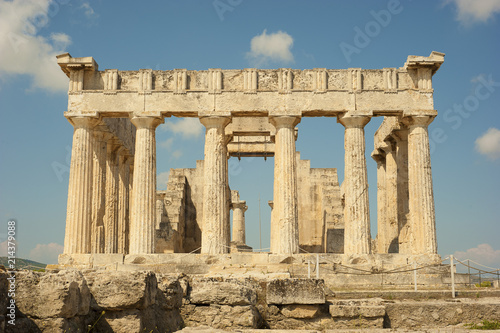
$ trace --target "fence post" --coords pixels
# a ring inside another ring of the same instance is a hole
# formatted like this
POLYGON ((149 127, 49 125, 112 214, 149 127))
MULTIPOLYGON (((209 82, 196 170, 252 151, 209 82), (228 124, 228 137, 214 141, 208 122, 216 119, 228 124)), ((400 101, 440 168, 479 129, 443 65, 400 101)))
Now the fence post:
POLYGON ((413 265, 414 271, 413 270, 414 286, 414 291, 417 291, 417 274, 416 267, 417 269, 417 264, 415 261, 413 265))
POLYGON ((452 297, 455 298, 455 289, 454 272, 454 260, 453 255, 450 255, 450 261, 451 277, 452 293, 452 297))
POLYGON ((468 274, 469 284, 469 288, 473 287, 472 286, 471 282, 470 267, 470 261, 468 258, 467 262, 468 260, 468 274))
POLYGON ((319 279, 319 254, 316 254, 316 278, 319 279))

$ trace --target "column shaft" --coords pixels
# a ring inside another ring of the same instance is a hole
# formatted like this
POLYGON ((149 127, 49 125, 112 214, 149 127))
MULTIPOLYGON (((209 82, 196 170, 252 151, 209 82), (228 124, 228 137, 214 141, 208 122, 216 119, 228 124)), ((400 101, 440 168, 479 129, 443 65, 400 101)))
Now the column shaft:
POLYGON ((386 213, 385 209, 386 207, 386 203, 385 184, 386 186, 385 177, 385 156, 380 156, 377 162, 377 231, 377 243, 376 247, 377 249, 377 253, 384 253, 383 251, 385 242, 383 229, 386 223, 386 213))
POLYGON ((409 127, 408 144, 408 164, 409 186, 409 204, 411 231, 413 236, 412 251, 416 254, 433 254, 437 253, 436 231, 435 224, 435 214, 432 179, 429 142, 427 126, 431 122, 433 118, 428 116, 414 116, 407 119, 409 127))
POLYGON ((411 254, 411 235, 410 224, 408 223, 409 205, 408 173, 408 129, 403 129, 395 132, 397 152, 397 182, 398 186, 397 191, 397 195, 398 199, 397 204, 398 208, 399 240, 399 253, 411 254))
POLYGON ((70 119, 74 127, 70 173, 68 192, 67 214, 64 247, 64 253, 69 254, 86 253, 90 253, 91 247, 91 239, 90 234, 91 230, 92 204, 92 179, 93 157, 93 128, 97 122, 94 118, 84 117, 75 117, 70 119))
POLYGON ((399 244, 398 239, 399 230, 398 226, 397 185, 397 171, 396 146, 391 143, 386 151, 385 161, 386 159, 385 174, 385 221, 384 225, 385 241, 383 245, 383 252, 379 246, 379 253, 398 253, 399 244))
POLYGON ((129 175, 130 169, 128 156, 120 155, 119 160, 119 174, 118 191, 119 195, 118 202, 118 209, 117 232, 117 252, 119 253, 128 254, 127 243, 129 224, 129 213, 128 209, 129 199, 129 175))
POLYGON ((229 209, 227 164, 227 153, 225 133, 224 130, 230 119, 225 117, 207 117, 199 119, 206 128, 205 141, 205 151, 204 170, 203 211, 202 244, 201 253, 216 254, 229 253, 230 232, 229 221, 227 213, 229 209))
POLYGON ((338 119, 345 127, 345 170, 344 175, 345 207, 344 211, 345 229, 345 233, 344 254, 367 254, 371 253, 371 248, 370 244, 371 240, 370 230, 369 207, 368 188, 365 150, 364 127, 370 119, 368 116, 342 116, 338 119))
POLYGON ((275 214, 272 223, 277 224, 277 228, 272 226, 271 229, 276 230, 279 235, 279 243, 273 248, 280 254, 290 254, 299 253, 298 215, 297 194, 296 148, 295 145, 295 125, 301 120, 297 117, 293 117, 285 116, 283 117, 274 117, 270 120, 276 128, 275 143, 274 187, 274 204, 273 213, 275 214))
POLYGON ((130 206, 129 254, 139 254, 154 253, 155 247, 155 214, 156 192, 156 152, 155 129, 162 122, 162 118, 152 117, 133 117, 131 120, 136 127, 136 135, 132 190, 130 206))
POLYGON ((93 175, 92 222, 91 245, 91 253, 104 253, 104 246, 103 231, 105 208, 105 187, 106 165, 106 158, 107 146, 104 133, 100 131, 94 131, 94 144, 93 148, 94 152, 93 167, 93 175))
POLYGON ((233 203, 233 226, 232 241, 238 244, 246 244, 245 220, 244 212, 247 210, 246 201, 237 203, 233 203))
POLYGON ((112 140, 108 140, 107 144, 106 167, 106 198, 105 200, 106 204, 104 222, 104 232, 105 244, 104 253, 117 253, 117 239, 118 229, 117 227, 118 211, 118 147, 112 140))

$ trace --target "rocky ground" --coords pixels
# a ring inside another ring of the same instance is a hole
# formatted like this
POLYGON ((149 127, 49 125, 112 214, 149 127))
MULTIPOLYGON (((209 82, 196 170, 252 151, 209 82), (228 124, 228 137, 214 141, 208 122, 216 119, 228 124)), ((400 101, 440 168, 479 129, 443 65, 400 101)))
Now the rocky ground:
POLYGON ((397 329, 397 332, 461 332, 465 330, 463 324, 484 320, 500 320, 500 292, 478 292, 467 298, 451 298, 451 293, 427 292, 372 292, 366 291, 358 293, 330 291, 324 284, 323 280, 309 279, 276 279, 232 278, 158 274, 148 271, 132 272, 96 270, 62 270, 49 272, 18 271, 16 275, 16 326, 8 324, 8 274, 0 271, 0 332, 19 332, 213 332, 228 330, 239 332, 256 332, 260 329, 270 329, 276 332, 292 330, 296 332, 350 332, 365 330, 376 332, 385 328, 384 332, 397 329))

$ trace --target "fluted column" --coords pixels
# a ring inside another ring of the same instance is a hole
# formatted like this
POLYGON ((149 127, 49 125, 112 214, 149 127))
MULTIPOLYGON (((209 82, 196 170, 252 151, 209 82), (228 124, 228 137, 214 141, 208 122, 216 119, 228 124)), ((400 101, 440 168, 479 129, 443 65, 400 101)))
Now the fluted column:
POLYGON ((233 226, 232 241, 238 244, 246 244, 245 220, 244 212, 249 208, 246 205, 246 201, 232 202, 233 216, 233 226))
POLYGON ((398 201, 397 189, 398 185, 397 180, 397 170, 396 147, 395 142, 388 142, 388 144, 385 148, 385 201, 385 218, 383 231, 384 233, 384 239, 383 243, 378 242, 378 253, 398 253, 399 249, 398 237, 399 233, 398 220, 398 212, 397 199, 398 201))
POLYGON ((435 213, 433 193, 432 177, 428 131, 428 125, 434 118, 430 116, 412 116, 404 118, 409 128, 408 143, 409 208, 412 237, 412 252, 416 254, 437 254, 437 248, 435 219, 435 213))
POLYGON ((91 253, 104 253, 104 232, 105 196, 106 155, 107 149, 106 137, 106 133, 99 131, 94 131, 93 158, 93 182, 92 191, 93 195, 92 202, 92 220, 91 243, 91 253))
POLYGON ((129 254, 139 254, 154 253, 155 247, 155 214, 156 192, 156 151, 155 130, 158 125, 163 122, 162 118, 142 116, 137 116, 130 119, 136 128, 135 154, 134 159, 132 192, 130 206, 129 254))
POLYGON ((296 150, 295 143, 295 133, 294 128, 300 122, 300 117, 285 116, 281 117, 271 117, 270 122, 276 127, 275 142, 274 189, 273 197, 274 205, 273 212, 275 218, 271 222, 279 226, 270 227, 279 233, 279 241, 278 246, 272 246, 279 254, 290 254, 299 253, 298 215, 297 192, 296 150))
POLYGON ((93 158, 93 128, 97 123, 97 119, 88 117, 73 117, 68 119, 74 127, 68 194, 67 212, 65 236, 64 247, 64 253, 69 254, 90 253, 91 249, 91 237, 92 199, 92 180, 93 158))
POLYGON ((129 156, 121 153, 119 157, 118 174, 118 191, 119 195, 118 200, 118 208, 117 231, 117 253, 121 253, 125 254, 128 253, 127 244, 129 225, 129 213, 128 209, 129 199, 129 174, 130 170, 129 161, 129 156))
POLYGON ((343 186, 345 193, 345 203, 344 214, 345 226, 344 235, 345 239, 344 246, 344 254, 367 254, 371 253, 371 248, 370 244, 371 240, 370 230, 369 207, 368 188, 365 149, 364 127, 370 120, 370 116, 352 116, 344 115, 339 117, 339 121, 345 128, 345 163, 344 182, 343 186))
POLYGON ((377 239, 376 237, 377 243, 376 247, 377 249, 377 253, 384 253, 382 249, 384 248, 383 244, 385 243, 383 230, 385 225, 386 217, 385 210, 386 206, 385 181, 385 156, 380 154, 372 155, 375 160, 377 164, 377 239))
POLYGON ((397 195, 398 199, 397 203, 398 209, 399 239, 399 253, 411 254, 411 233, 409 219, 409 201, 408 178, 408 131, 405 127, 394 132, 394 136, 396 140, 397 158, 397 168, 398 166, 397 177, 398 191, 397 195))
POLYGON ((228 214, 229 205, 227 177, 227 152, 225 132, 225 126, 230 123, 230 118, 226 117, 204 117, 199 120, 206 127, 205 142, 204 177, 203 200, 203 215, 202 242, 201 253, 216 254, 229 253, 230 232, 228 214))
POLYGON ((104 248, 104 253, 117 253, 117 235, 118 231, 117 227, 118 211, 118 152, 119 146, 112 141, 114 140, 108 140, 107 144, 106 165, 106 193, 105 204, 104 229, 104 237, 105 241, 104 248))

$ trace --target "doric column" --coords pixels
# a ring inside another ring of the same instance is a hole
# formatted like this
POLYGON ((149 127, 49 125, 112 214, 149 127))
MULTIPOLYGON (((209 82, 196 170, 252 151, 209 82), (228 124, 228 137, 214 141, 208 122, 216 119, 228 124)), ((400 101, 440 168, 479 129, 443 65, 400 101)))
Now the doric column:
POLYGON ((408 143, 409 208, 411 230, 413 238, 412 247, 412 252, 416 254, 437 254, 437 248, 433 191, 429 141, 428 132, 428 125, 434 118, 430 116, 409 116, 404 119, 409 128, 408 143))
POLYGON ((124 154, 120 154, 118 168, 118 191, 119 195, 118 200, 118 208, 117 231, 117 253, 128 254, 127 242, 129 229, 129 213, 128 209, 129 201, 129 175, 130 171, 129 160, 129 156, 124 154))
POLYGON ((297 194, 296 148, 295 145, 295 133, 294 128, 300 121, 300 117, 286 116, 280 117, 271 117, 270 122, 276 127, 275 142, 274 189, 274 204, 273 213, 275 214, 272 223, 277 223, 278 227, 270 227, 279 233, 279 242, 277 248, 277 254, 290 254, 299 253, 298 215, 297 194))
POLYGON ((344 182, 343 186, 345 193, 345 206, 344 211, 345 231, 344 254, 368 254, 372 251, 370 245, 371 239, 370 230, 369 207, 368 188, 365 149, 364 127, 370 120, 370 116, 351 116, 343 115, 339 117, 339 121, 345 128, 345 163, 344 182))
POLYGON ((104 253, 117 253, 117 235, 118 231, 117 227, 118 211, 118 154, 119 147, 111 138, 107 143, 106 166, 106 196, 105 200, 106 204, 104 220, 104 232, 105 244, 104 253))
POLYGON ((238 244, 246 244, 245 223, 245 218, 244 213, 248 208, 246 205, 246 201, 241 201, 232 203, 233 215, 233 226, 232 241, 238 244))
POLYGON ((156 152, 155 129, 164 120, 158 117, 136 116, 131 119, 136 128, 136 135, 132 190, 130 206, 129 254, 139 254, 154 253, 155 247, 155 214, 156 192, 156 152))
POLYGON ((271 216, 270 237, 270 252, 273 253, 278 253, 279 245, 279 243, 278 222, 276 220, 276 213, 274 209, 274 201, 271 200, 267 202, 271 209, 271 216))
POLYGON ((385 218, 383 230, 383 242, 378 242, 378 253, 398 253, 399 244, 398 241, 399 229, 398 225, 397 186, 398 188, 397 179, 397 170, 396 147, 395 142, 387 142, 388 146, 384 147, 385 153, 385 218))
POLYGON ((67 212, 65 236, 64 247, 64 253, 69 254, 90 253, 91 249, 91 237, 92 199, 92 179, 93 157, 93 128, 97 123, 97 119, 88 117, 73 117, 68 119, 74 127, 68 194, 67 212))
POLYGON ((104 253, 104 232, 105 196, 106 155, 107 151, 106 133, 99 131, 94 131, 93 158, 93 182, 92 191, 93 195, 92 202, 92 221, 91 244, 91 253, 104 253))
POLYGON ((399 237, 398 235, 399 243, 399 253, 411 254, 411 235, 410 224, 408 223, 409 205, 408 174, 408 131, 403 124, 399 124, 402 128, 400 130, 394 131, 393 136, 396 140, 397 160, 397 193, 398 221, 399 237))
POLYGON ((230 237, 229 230, 229 221, 227 213, 229 206, 227 175, 227 152, 225 132, 225 126, 230 123, 230 118, 226 117, 204 117, 199 120, 206 127, 205 142, 205 151, 204 170, 203 209, 202 244, 201 253, 216 254, 229 253, 229 247, 230 237))
MULTIPOLYGON (((372 154, 373 159, 376 161, 377 165, 377 237, 376 239, 377 243, 376 247, 377 249, 376 253, 384 253, 383 251, 384 235, 381 231, 384 229, 386 218, 385 210, 386 206, 385 181, 385 155, 382 155, 378 150, 376 154, 372 154)), ((374 252, 373 248, 371 252, 374 252)))

